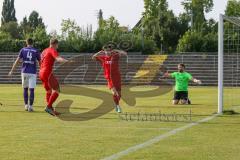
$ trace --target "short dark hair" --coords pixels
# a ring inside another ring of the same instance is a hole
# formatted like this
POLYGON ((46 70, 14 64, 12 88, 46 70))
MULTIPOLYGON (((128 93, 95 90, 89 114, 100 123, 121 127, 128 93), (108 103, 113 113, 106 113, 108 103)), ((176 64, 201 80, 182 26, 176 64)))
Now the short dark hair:
POLYGON ((52 45, 55 45, 59 43, 59 42, 56 38, 52 38, 50 41, 51 46, 52 45))
POLYGON ((26 38, 26 44, 29 45, 33 45, 34 42, 32 38, 28 38, 27 40, 26 38))
POLYGON ((186 67, 186 65, 182 63, 178 64, 185 69, 186 67))
POLYGON ((112 44, 108 44, 110 45, 107 45, 108 50, 109 49, 113 49, 113 45, 112 44))

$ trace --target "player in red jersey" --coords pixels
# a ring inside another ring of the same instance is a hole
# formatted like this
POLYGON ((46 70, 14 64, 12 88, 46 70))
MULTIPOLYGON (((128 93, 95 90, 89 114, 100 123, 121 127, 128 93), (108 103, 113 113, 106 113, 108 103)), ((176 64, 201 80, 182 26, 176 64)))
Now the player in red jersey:
POLYGON ((115 106, 116 112, 121 113, 121 108, 119 104, 119 102, 121 98, 121 76, 119 68, 119 64, 120 56, 123 56, 121 55, 127 56, 127 54, 125 51, 117 50, 113 50, 113 46, 111 45, 110 45, 103 47, 103 50, 102 50, 94 55, 93 55, 92 59, 96 60, 100 62, 104 70, 104 75, 108 83, 108 86, 111 91, 112 91, 113 95, 113 99, 115 103, 115 106))
POLYGON ((45 110, 48 113, 54 116, 60 115, 59 114, 59 113, 55 111, 53 107, 52 106, 54 102, 55 102, 59 95, 59 86, 58 82, 53 73, 53 68, 55 61, 62 63, 68 62, 69 61, 61 57, 57 51, 58 47, 58 40, 56 39, 51 39, 50 42, 50 47, 46 49, 42 52, 41 59, 41 63, 39 75, 40 78, 46 91, 46 98, 47 106, 45 110))

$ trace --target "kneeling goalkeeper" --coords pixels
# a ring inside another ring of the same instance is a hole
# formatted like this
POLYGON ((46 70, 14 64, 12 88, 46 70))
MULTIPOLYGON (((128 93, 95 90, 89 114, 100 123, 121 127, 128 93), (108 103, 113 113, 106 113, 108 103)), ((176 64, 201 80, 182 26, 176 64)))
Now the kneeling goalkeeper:
POLYGON ((189 81, 193 81, 195 83, 199 84, 203 83, 199 80, 192 77, 192 75, 186 72, 185 73, 185 68, 186 68, 184 64, 179 64, 178 67, 178 72, 171 73, 166 73, 164 76, 164 77, 168 77, 175 78, 175 91, 173 100, 173 104, 175 105, 179 104, 179 101, 182 104, 191 104, 191 103, 188 97, 188 85, 189 81))

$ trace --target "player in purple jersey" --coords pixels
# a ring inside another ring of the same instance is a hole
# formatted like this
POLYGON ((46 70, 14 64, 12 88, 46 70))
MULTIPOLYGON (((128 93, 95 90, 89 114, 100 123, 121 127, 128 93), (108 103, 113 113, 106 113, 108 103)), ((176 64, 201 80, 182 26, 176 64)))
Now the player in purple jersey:
POLYGON ((37 78, 37 62, 38 60, 40 66, 40 52, 36 49, 33 46, 33 40, 30 38, 26 40, 27 47, 21 49, 21 50, 18 57, 14 63, 10 72, 9 71, 9 76, 11 76, 14 70, 19 62, 22 62, 21 74, 22 80, 22 84, 24 91, 24 96, 25 110, 31 112, 33 111, 34 95, 34 90, 36 86, 37 78), (30 90, 30 97, 29 99, 28 93, 30 90))

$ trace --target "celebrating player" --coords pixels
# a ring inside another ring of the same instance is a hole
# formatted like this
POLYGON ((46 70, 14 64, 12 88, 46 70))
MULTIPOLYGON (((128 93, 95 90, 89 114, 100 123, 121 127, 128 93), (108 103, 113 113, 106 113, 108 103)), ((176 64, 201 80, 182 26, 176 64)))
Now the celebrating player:
POLYGON ((119 68, 119 64, 120 56, 124 55, 125 56, 128 54, 124 51, 118 50, 113 50, 113 46, 112 45, 108 45, 102 48, 104 49, 102 50, 94 55, 93 55, 92 59, 96 60, 100 62, 104 70, 104 75, 106 79, 108 82, 108 86, 110 90, 111 90, 113 94, 113 98, 115 105, 116 112, 121 113, 121 108, 119 104, 119 102, 121 98, 121 76, 119 68))
POLYGON ((176 82, 175 87, 175 91, 174 95, 173 104, 176 105, 181 101, 181 104, 191 104, 191 103, 188 97, 188 85, 189 81, 193 81, 195 83, 199 84, 203 83, 201 81, 196 79, 192 77, 192 75, 186 72, 185 73, 185 68, 186 68, 184 64, 179 64, 178 67, 178 72, 171 73, 167 73, 163 76, 168 77, 175 78, 176 82))
POLYGON ((59 114, 59 113, 55 111, 52 105, 55 102, 59 95, 59 87, 58 82, 53 73, 53 68, 55 60, 56 61, 62 63, 68 62, 69 61, 59 56, 59 53, 57 52, 58 46, 58 40, 56 39, 51 39, 50 42, 50 47, 46 49, 42 52, 41 58, 41 62, 40 73, 39 72, 40 78, 46 91, 46 98, 47 106, 45 110, 48 113, 54 116, 60 115, 59 114))
POLYGON ((25 110, 31 112, 33 111, 34 95, 34 90, 36 86, 37 76, 36 74, 37 70, 36 62, 37 60, 40 64, 40 54, 38 50, 34 48, 33 47, 33 40, 30 38, 26 40, 27 47, 26 47, 22 49, 21 50, 18 57, 12 67, 11 71, 9 72, 9 76, 11 76, 14 70, 19 62, 22 61, 21 78, 22 76, 22 85, 24 90, 24 94, 25 110), (28 93, 30 89, 30 97, 29 99, 28 93))

